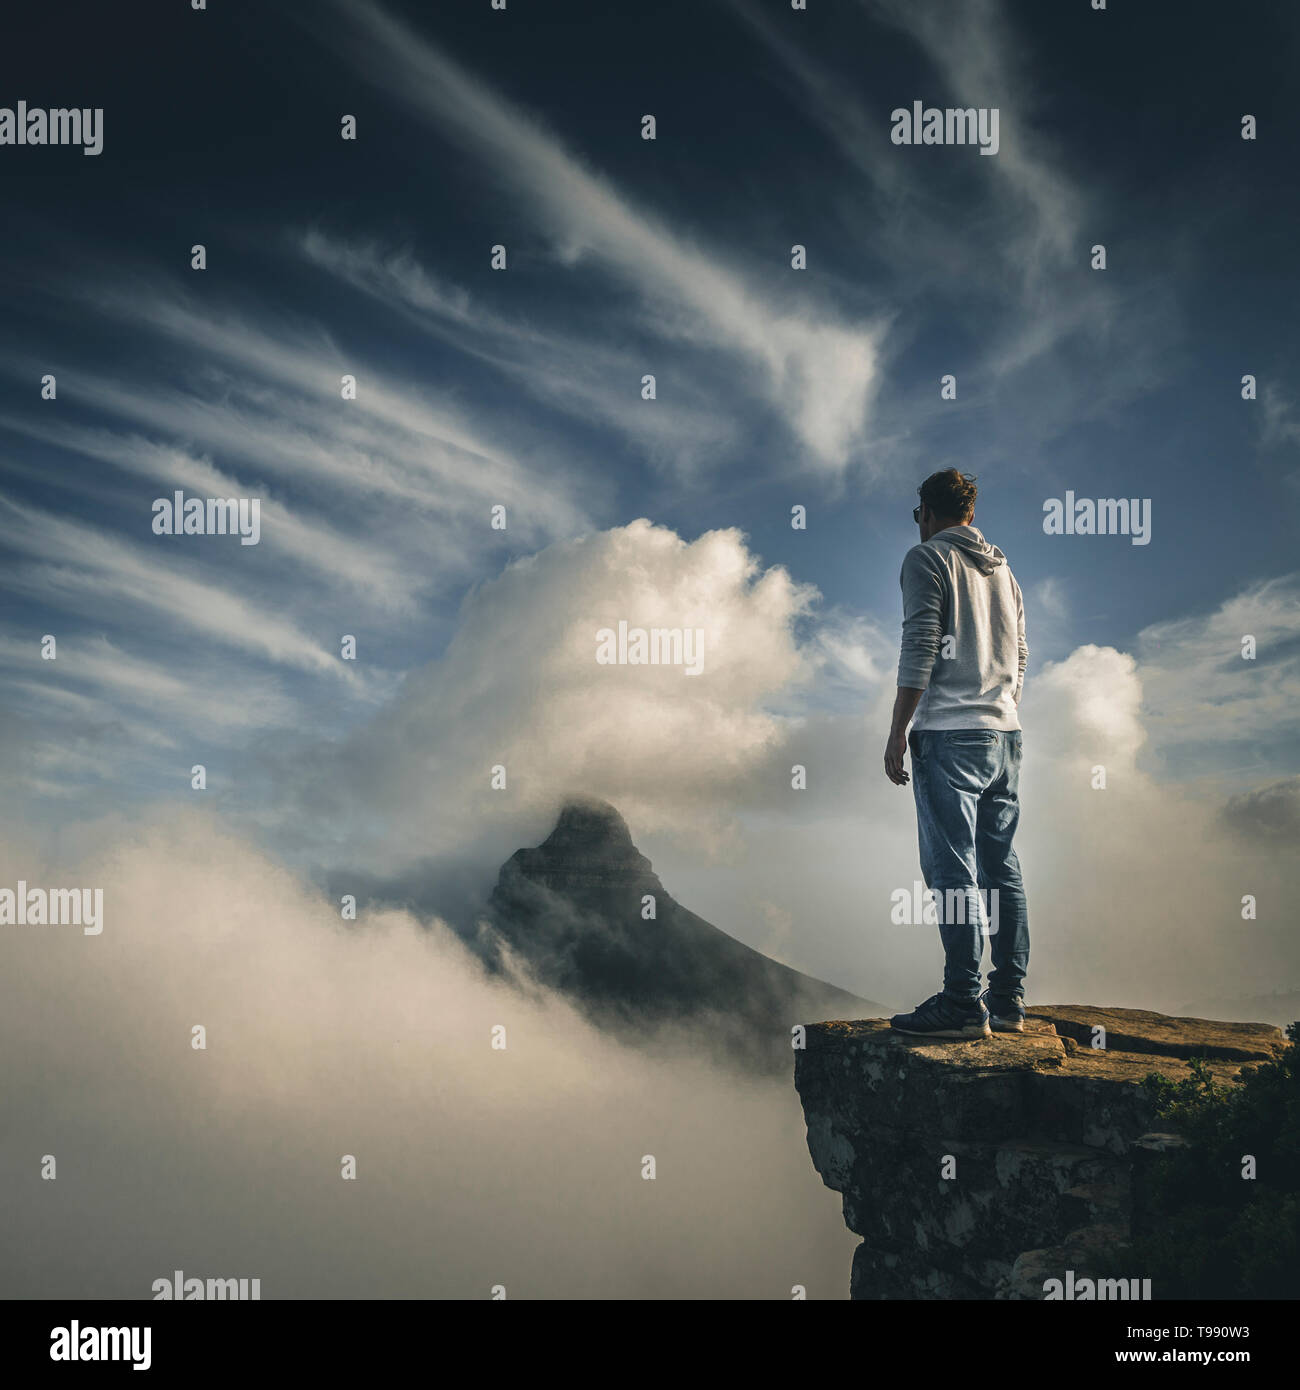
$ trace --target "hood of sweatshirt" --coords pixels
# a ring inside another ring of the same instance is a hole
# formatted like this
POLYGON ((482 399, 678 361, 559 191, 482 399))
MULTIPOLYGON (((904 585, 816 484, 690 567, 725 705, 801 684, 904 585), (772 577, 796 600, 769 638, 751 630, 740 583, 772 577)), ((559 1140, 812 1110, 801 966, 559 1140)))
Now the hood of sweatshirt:
POLYGON ((930 539, 929 544, 950 546, 982 573, 989 574, 1006 563, 1006 557, 1000 549, 986 541, 979 529, 969 525, 945 528, 930 539))

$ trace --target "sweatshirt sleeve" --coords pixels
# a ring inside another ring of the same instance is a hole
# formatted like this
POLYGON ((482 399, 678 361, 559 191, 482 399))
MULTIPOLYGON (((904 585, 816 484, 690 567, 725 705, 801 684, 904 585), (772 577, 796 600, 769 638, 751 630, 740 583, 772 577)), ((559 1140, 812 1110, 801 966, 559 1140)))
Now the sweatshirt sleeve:
POLYGON ((941 567, 924 545, 916 545, 905 554, 900 577, 903 601, 902 638, 897 680, 898 686, 925 690, 929 686, 932 670, 941 646, 943 609, 945 585, 941 567))
POLYGON ((1013 698, 1014 702, 1018 707, 1022 694, 1028 654, 1026 635, 1023 596, 1019 584, 1015 583, 1015 593, 1018 629, 1018 679, 1013 698))

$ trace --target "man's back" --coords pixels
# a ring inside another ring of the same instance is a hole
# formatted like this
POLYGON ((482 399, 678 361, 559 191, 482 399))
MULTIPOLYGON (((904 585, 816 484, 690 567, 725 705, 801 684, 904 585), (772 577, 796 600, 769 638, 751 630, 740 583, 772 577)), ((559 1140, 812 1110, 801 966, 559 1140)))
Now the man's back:
POLYGON ((1022 594, 1003 552, 988 543, 978 529, 969 524, 947 527, 907 552, 901 571, 904 611, 903 636, 897 684, 924 690, 912 727, 917 730, 970 729, 1019 730, 1018 708, 1027 656, 1022 594))

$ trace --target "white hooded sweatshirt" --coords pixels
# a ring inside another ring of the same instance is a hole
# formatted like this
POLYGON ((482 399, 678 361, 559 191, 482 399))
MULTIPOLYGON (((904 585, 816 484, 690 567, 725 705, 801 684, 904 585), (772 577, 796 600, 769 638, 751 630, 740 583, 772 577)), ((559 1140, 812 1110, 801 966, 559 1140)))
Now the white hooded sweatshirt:
POLYGON ((900 577, 903 595, 903 632, 897 685, 924 690, 912 726, 916 730, 1020 729, 1017 708, 1022 691, 1027 652, 1022 594, 1003 553, 970 524, 944 529, 905 554, 900 577))

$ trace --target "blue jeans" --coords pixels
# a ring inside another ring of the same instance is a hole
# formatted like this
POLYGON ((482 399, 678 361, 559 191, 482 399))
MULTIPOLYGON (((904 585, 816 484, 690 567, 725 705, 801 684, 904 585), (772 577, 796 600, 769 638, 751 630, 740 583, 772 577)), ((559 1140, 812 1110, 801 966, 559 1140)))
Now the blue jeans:
POLYGON ((912 731, 909 737, 922 874, 935 899, 945 954, 944 993, 957 1001, 972 1002, 979 998, 983 935, 988 934, 993 968, 988 979, 990 995, 1002 998, 1022 997, 1029 956, 1028 914, 1019 861, 1011 843, 1019 820, 1018 782, 1021 759, 1021 732, 974 729, 912 731))

